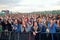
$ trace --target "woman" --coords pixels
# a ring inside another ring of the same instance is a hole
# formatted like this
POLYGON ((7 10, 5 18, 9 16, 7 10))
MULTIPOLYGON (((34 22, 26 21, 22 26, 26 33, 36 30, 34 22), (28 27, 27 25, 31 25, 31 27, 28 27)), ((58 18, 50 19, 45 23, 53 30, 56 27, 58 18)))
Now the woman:
POLYGON ((23 20, 22 19, 21 31, 22 32, 29 32, 31 30, 29 28, 31 27, 28 27, 26 22, 23 20))
POLYGON ((41 18, 38 18, 37 23, 40 28, 41 28, 41 32, 45 32, 46 30, 45 23, 46 19, 43 23, 41 18))
POLYGON ((39 40, 39 35, 38 31, 39 33, 41 29, 39 28, 36 21, 35 22, 34 20, 33 25, 31 29, 32 34, 35 36, 35 40, 39 40))

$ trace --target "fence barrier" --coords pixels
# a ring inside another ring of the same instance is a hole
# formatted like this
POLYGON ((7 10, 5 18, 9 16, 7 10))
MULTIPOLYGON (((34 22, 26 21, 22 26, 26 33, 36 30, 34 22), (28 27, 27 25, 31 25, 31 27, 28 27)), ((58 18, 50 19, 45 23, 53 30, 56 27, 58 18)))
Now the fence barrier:
POLYGON ((32 33, 28 32, 21 33, 19 32, 0 32, 0 40, 60 40, 60 32, 56 33, 47 33, 45 32, 41 33, 37 33, 37 35, 35 37, 32 33))

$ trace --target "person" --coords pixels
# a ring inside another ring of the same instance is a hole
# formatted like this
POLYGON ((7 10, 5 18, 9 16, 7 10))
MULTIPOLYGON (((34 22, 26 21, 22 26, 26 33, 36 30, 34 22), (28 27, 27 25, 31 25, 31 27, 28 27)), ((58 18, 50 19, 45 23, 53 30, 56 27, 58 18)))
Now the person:
POLYGON ((56 33, 56 28, 57 26, 55 22, 54 24, 54 22, 51 18, 50 23, 48 23, 48 27, 50 31, 50 33, 56 33))
POLYGON ((0 17, 0 33, 2 30, 2 24, 1 26, 2 19, 0 17))
POLYGON ((31 21, 30 20, 27 24, 29 31, 30 33, 31 28, 33 25, 31 21))
POLYGON ((38 28, 39 26, 41 28, 41 32, 45 32, 46 31, 45 22, 44 24, 45 20, 43 23, 41 18, 38 18, 37 22, 38 28))
POLYGON ((3 32, 4 31, 8 31, 8 26, 9 28, 7 20, 3 20, 1 23, 2 27, 3 32))
POLYGON ((41 29, 41 31, 40 29, 41 33, 40 37, 41 35, 41 40, 44 40, 45 38, 45 34, 41 32, 46 32, 46 19, 45 21, 41 21, 44 19, 40 18, 37 18, 39 19, 38 23, 38 27, 42 28, 41 29))
POLYGON ((57 20, 57 28, 56 26, 57 32, 60 32, 60 29, 59 20, 57 20))
POLYGON ((21 32, 29 32, 30 31, 29 27, 28 27, 26 22, 23 20, 22 21, 21 28, 21 32))
POLYGON ((57 27, 60 27, 60 20, 57 20, 57 27))
POLYGON ((21 28, 21 24, 17 22, 20 22, 16 19, 15 19, 13 24, 12 27, 13 27, 12 31, 12 35, 11 40, 15 39, 13 40, 18 40, 18 35, 20 38, 19 34, 20 36, 21 28))
POLYGON ((55 37, 53 33, 56 33, 56 28, 57 26, 53 19, 51 19, 49 24, 48 22, 49 33, 50 31, 52 39, 53 40, 54 40, 54 36, 55 37))
POLYGON ((13 29, 11 29, 15 32, 21 32, 21 24, 19 24, 17 19, 15 19, 13 25, 12 24, 13 29))
POLYGON ((39 33, 41 29, 40 30, 40 26, 39 28, 36 21, 34 21, 33 24, 32 28, 31 26, 31 31, 34 36, 35 36, 35 40, 39 40, 39 33))
POLYGON ((12 26, 10 22, 8 21, 7 20, 7 24, 8 28, 7 26, 8 30, 8 31, 12 31, 12 26))
MULTIPOLYGON (((59 20, 57 20, 57 25, 56 29, 57 31, 55 32, 60 32, 60 29, 59 20)), ((56 34, 56 36, 57 40, 60 40, 60 35, 58 34, 56 34)))
POLYGON ((2 32, 2 25, 0 23, 0 32, 2 32))

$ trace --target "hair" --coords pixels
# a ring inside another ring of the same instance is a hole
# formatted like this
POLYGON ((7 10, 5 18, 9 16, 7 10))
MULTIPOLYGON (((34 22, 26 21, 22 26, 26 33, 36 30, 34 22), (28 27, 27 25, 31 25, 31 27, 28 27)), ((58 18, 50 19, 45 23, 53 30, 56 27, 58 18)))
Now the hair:
POLYGON ((33 21, 33 27, 35 22, 38 23, 36 21, 33 21))
POLYGON ((60 25, 60 20, 59 22, 59 27, 60 25))
POLYGON ((59 27, 60 25, 60 19, 59 21, 59 27))

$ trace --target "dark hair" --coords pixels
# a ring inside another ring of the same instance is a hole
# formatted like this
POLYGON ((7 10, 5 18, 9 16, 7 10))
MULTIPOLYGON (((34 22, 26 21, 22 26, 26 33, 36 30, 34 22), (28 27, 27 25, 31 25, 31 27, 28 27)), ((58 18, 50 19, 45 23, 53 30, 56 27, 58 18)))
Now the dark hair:
POLYGON ((37 23, 37 21, 33 21, 33 27, 35 22, 37 23))
POLYGON ((59 22, 59 27, 60 25, 60 20, 59 22))

